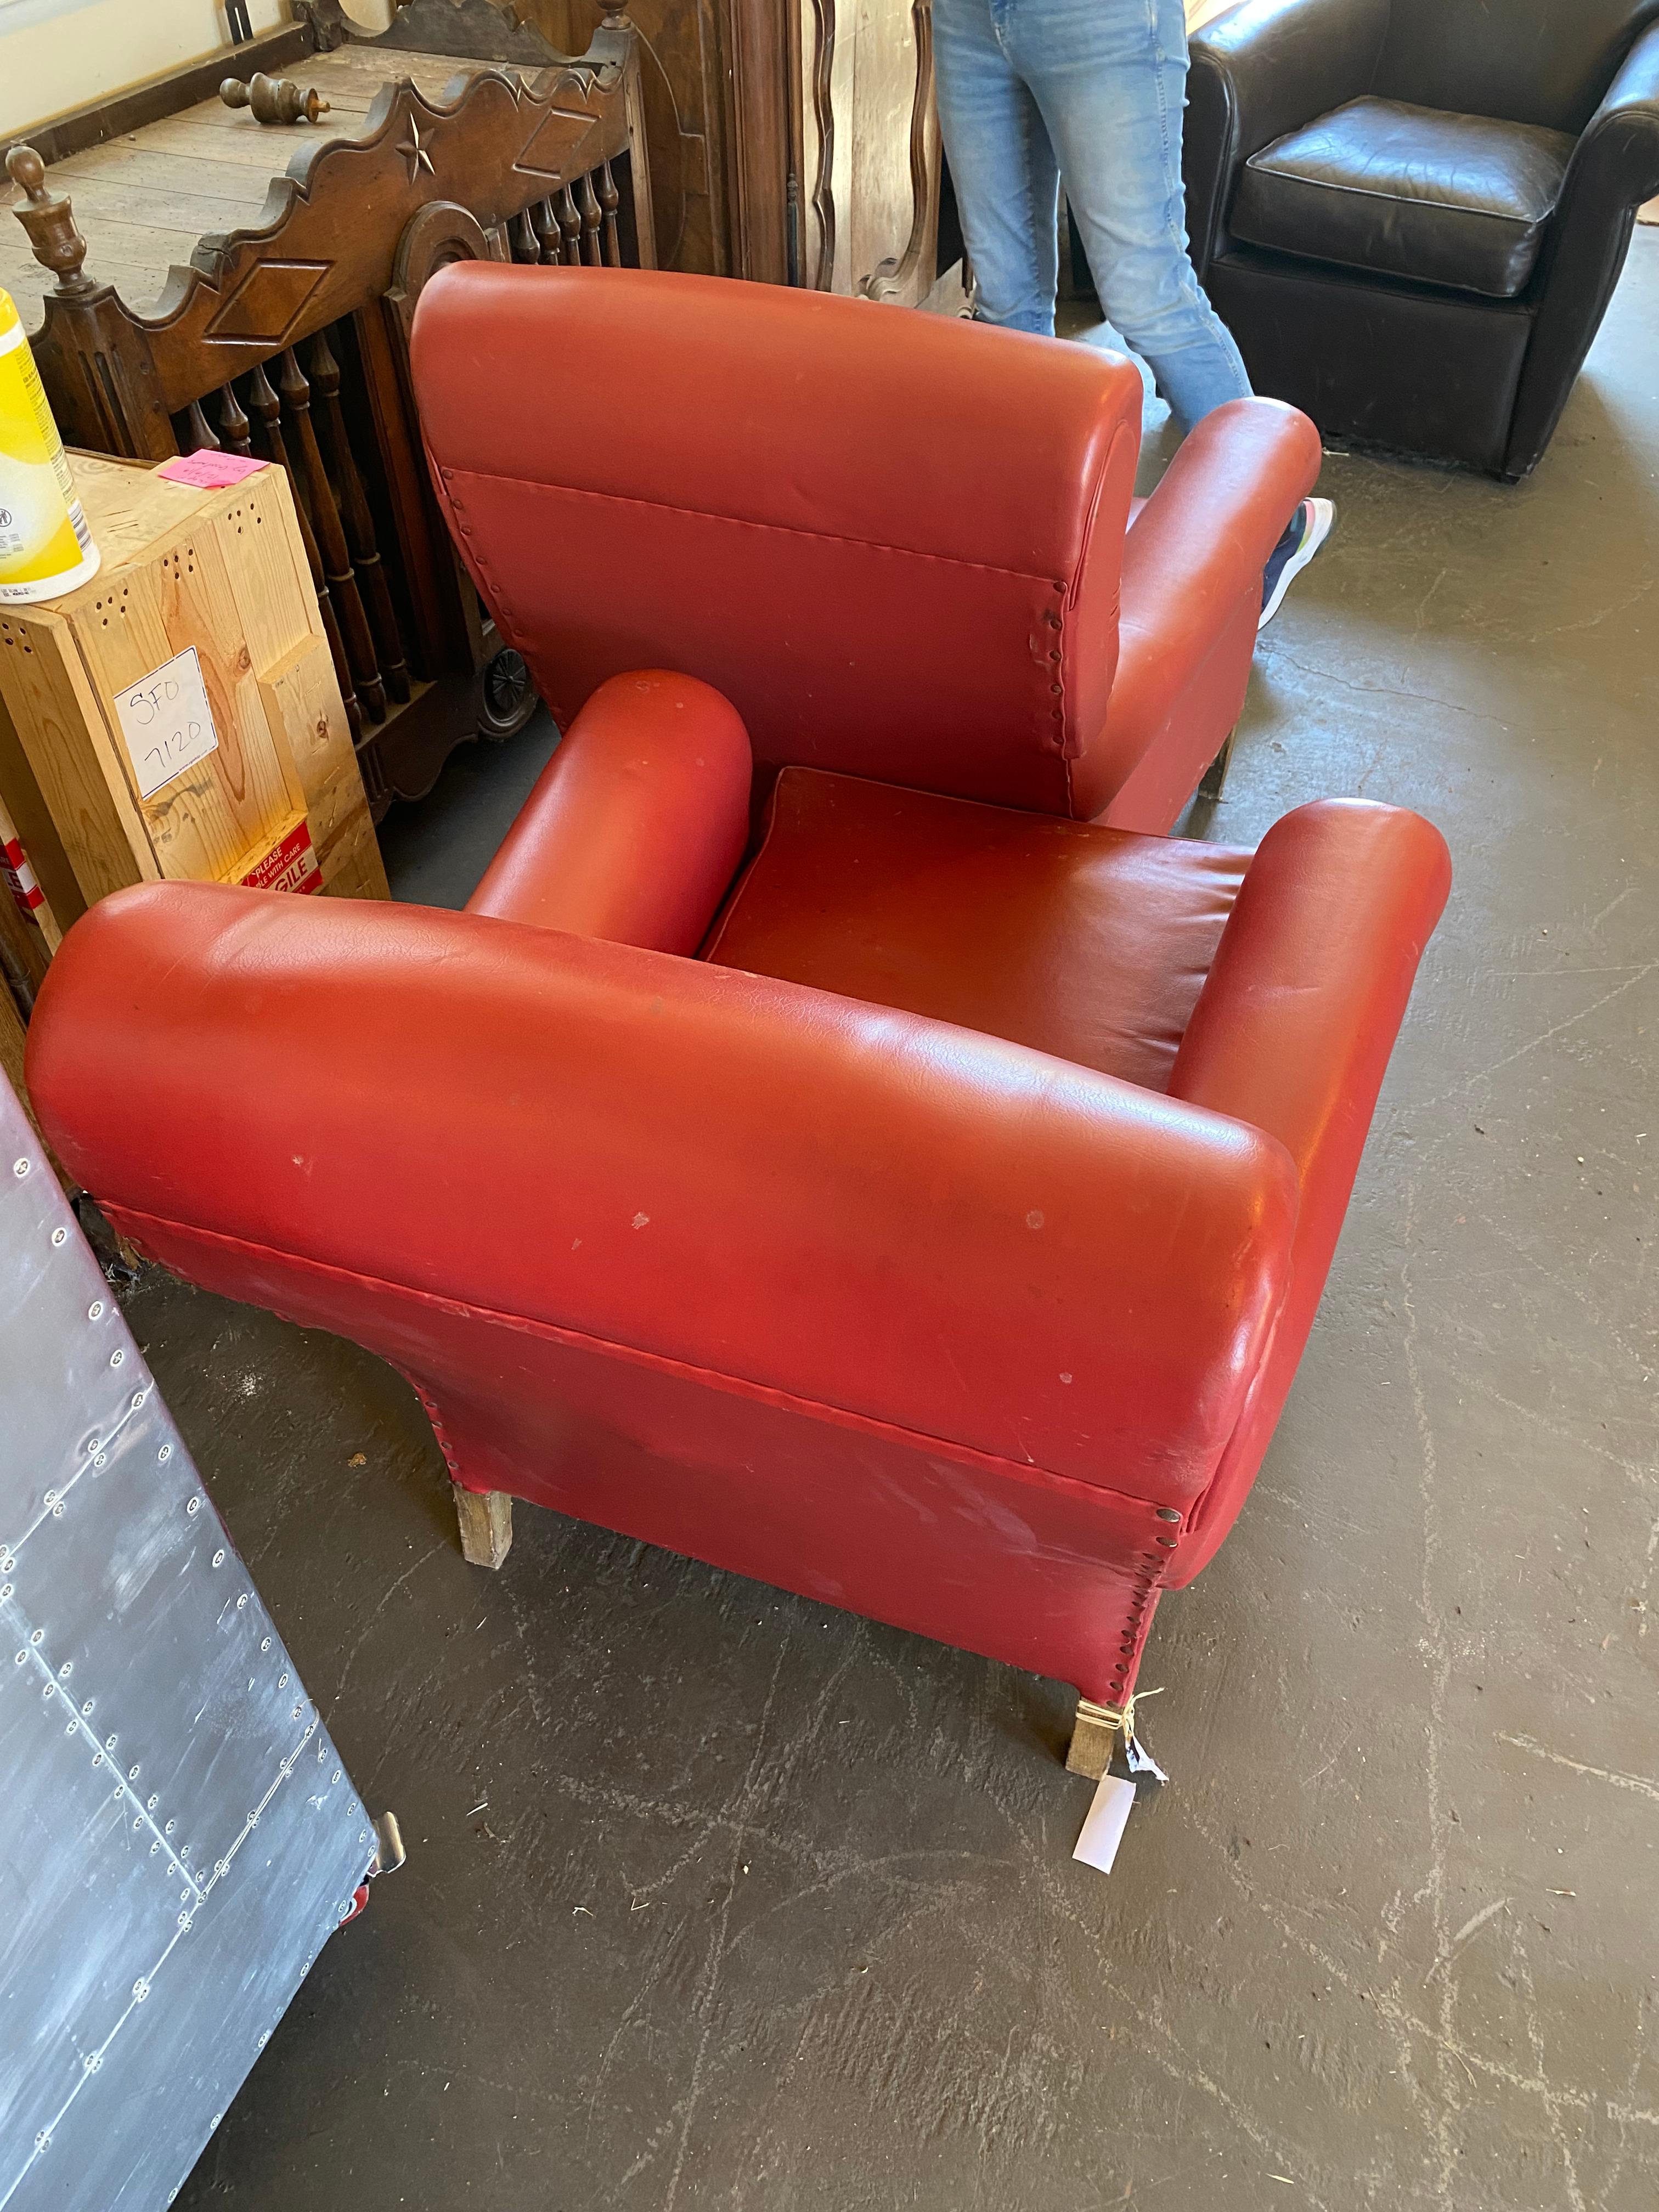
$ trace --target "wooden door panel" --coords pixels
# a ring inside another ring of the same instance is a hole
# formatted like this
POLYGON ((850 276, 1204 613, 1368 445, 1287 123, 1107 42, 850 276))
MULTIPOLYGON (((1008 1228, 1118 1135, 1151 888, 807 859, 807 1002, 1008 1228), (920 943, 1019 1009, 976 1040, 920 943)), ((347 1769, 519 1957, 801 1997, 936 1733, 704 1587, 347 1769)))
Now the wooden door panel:
POLYGON ((933 284, 940 172, 939 128, 933 99, 930 0, 797 0, 801 16, 801 279, 816 288, 914 306, 933 284))

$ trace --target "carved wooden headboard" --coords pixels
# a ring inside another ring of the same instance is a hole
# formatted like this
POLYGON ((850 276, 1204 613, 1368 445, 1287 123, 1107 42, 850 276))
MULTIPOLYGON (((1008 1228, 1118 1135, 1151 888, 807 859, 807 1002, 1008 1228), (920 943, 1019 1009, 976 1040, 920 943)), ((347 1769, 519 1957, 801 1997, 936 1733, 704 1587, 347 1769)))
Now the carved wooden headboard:
POLYGON ((425 477, 405 366, 408 315, 430 269, 468 253, 526 262, 653 265, 653 233, 635 39, 616 0, 586 55, 568 62, 490 0, 411 0, 378 40, 357 33, 335 0, 299 0, 307 49, 287 66, 330 104, 319 124, 268 126, 200 93, 200 72, 185 73, 188 100, 100 143, 73 143, 48 167, 26 147, 10 149, 11 204, 28 238, 0 257, 0 281, 15 294, 66 442, 145 459, 218 444, 288 465, 371 802, 424 792, 459 738, 510 733, 535 708, 521 661, 504 649, 457 568, 425 477))

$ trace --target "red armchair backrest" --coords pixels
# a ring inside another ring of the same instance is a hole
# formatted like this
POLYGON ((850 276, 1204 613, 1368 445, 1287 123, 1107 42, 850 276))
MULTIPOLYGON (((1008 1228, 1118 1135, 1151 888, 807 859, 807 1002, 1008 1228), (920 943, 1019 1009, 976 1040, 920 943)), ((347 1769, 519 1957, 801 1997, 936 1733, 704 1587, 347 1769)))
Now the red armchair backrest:
POLYGON ((412 339, 413 378, 434 477, 464 556, 504 635, 520 650, 562 727, 604 679, 641 665, 673 667, 708 680, 735 703, 762 762, 817 765, 1028 808, 1070 814, 1070 765, 1103 725, 1116 663, 1119 577, 1139 441, 1142 386, 1129 363, 1080 348, 799 290, 653 272, 523 268, 471 262, 440 271, 422 294, 412 339), (949 738, 950 780, 939 776, 940 736, 949 738))

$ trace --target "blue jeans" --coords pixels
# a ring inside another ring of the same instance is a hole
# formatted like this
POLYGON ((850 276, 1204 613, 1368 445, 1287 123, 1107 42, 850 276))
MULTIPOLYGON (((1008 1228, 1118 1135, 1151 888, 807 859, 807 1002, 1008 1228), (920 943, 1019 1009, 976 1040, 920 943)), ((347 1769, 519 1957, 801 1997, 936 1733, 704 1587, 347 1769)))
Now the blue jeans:
POLYGON ((939 112, 968 252, 978 282, 981 319, 1008 328, 1052 336, 1056 292, 1058 185, 1062 176, 1106 317, 1148 365, 1183 428, 1252 387, 1236 343, 1200 289, 1188 255, 1180 152, 1188 59, 1182 0, 933 0, 939 112))

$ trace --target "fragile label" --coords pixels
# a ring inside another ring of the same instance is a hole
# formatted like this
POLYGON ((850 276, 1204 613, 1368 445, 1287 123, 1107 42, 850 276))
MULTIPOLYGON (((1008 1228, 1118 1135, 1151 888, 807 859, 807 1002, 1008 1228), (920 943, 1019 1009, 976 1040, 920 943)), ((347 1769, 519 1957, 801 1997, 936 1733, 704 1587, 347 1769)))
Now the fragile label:
POLYGON ((195 488, 218 489, 233 485, 268 466, 264 461, 204 447, 187 456, 179 456, 161 465, 152 472, 166 479, 195 488))
POLYGON ((14 837, 0 842, 0 873, 3 874, 15 903, 24 915, 32 919, 44 902, 44 895, 20 842, 14 837))
POLYGON ((135 775, 141 799, 148 799, 214 750, 219 744, 196 648, 192 647, 114 696, 118 724, 135 775))
POLYGON ((263 890, 309 893, 321 889, 322 879, 307 822, 302 817, 239 880, 246 887, 263 890))

